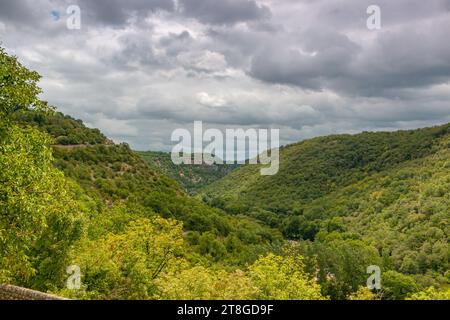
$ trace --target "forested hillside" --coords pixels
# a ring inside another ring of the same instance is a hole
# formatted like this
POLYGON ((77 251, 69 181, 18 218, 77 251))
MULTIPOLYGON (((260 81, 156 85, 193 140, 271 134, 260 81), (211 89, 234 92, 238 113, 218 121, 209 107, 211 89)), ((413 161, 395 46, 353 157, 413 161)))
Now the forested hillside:
MULTIPOLYGON (((331 272, 336 283, 346 277, 335 259, 340 259, 341 244, 350 241, 360 241, 361 247, 360 261, 366 255, 374 262, 379 255, 379 262, 387 271, 387 281, 404 281, 409 283, 403 291, 413 291, 424 285, 444 285, 449 282, 450 189, 450 124, 438 127, 389 133, 364 133, 357 135, 330 136, 309 140, 283 148, 280 155, 280 172, 273 176, 260 176, 256 166, 245 166, 209 186, 201 196, 207 203, 223 209, 231 214, 246 214, 282 231, 286 238, 300 241, 300 252, 315 261, 310 264, 311 270, 317 270, 322 283, 330 283, 325 279, 331 272)), ((339 289, 330 294, 339 296, 345 289, 338 284, 339 289)))
POLYGON ((361 180, 375 173, 389 169, 410 160, 422 158, 434 153, 442 148, 439 141, 450 134, 450 124, 439 127, 407 131, 372 133, 368 132, 357 135, 347 135, 320 137, 282 148, 280 158, 280 169, 278 174, 271 176, 262 176, 257 173, 259 169, 254 166, 246 166, 236 171, 213 185, 204 192, 212 195, 219 194, 223 197, 231 200, 239 198, 239 203, 253 206, 257 203, 259 207, 278 213, 285 213, 350 184, 361 180))
POLYGON ((285 148, 282 153, 280 174, 272 177, 259 177, 256 166, 243 166, 211 185, 201 199, 190 197, 175 179, 168 177, 163 170, 153 168, 126 144, 114 144, 98 130, 86 128, 81 121, 56 112, 40 99, 39 74, 29 71, 0 47, 0 283, 8 283, 80 299, 448 299, 449 223, 449 126, 407 132, 337 136, 315 139, 285 148), (365 289, 368 265, 379 265, 383 271, 383 289, 375 292, 365 289), (66 286, 68 266, 80 267, 82 287, 74 289, 66 286))

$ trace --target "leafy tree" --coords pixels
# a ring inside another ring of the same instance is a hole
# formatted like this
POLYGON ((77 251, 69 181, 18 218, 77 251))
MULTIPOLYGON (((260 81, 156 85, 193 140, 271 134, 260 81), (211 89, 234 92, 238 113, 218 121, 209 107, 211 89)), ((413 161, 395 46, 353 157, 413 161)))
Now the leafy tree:
POLYGON ((39 100, 37 95, 41 92, 36 83, 39 79, 39 75, 24 68, 15 58, 8 55, 0 47, 0 196, 0 282, 9 282, 31 286, 43 290, 62 285, 70 246, 81 236, 82 228, 81 209, 67 190, 69 186, 61 173, 53 167, 53 159, 49 145, 52 141, 49 136, 29 127, 22 128, 11 122, 11 113, 18 110, 46 109, 46 103, 39 100))
POLYGON ((382 284, 383 296, 385 299, 396 300, 403 300, 408 296, 419 291, 419 288, 415 281, 413 277, 399 273, 395 271, 390 270, 382 274, 382 284))
POLYGON ((253 265, 249 267, 249 274, 255 286, 260 289, 259 299, 274 299, 297 300, 317 300, 324 299, 320 291, 320 286, 313 280, 309 279, 304 270, 303 258, 299 255, 295 256, 288 256, 284 257, 271 254, 257 260, 253 265))
POLYGON ((148 219, 139 219, 131 222, 122 233, 110 234, 101 239, 86 242, 74 252, 73 263, 80 266, 82 274, 82 281, 85 289, 80 294, 88 293, 93 294, 98 298, 105 299, 149 299, 157 292, 154 282, 164 271, 169 270, 176 265, 177 257, 183 253, 182 225, 174 220, 168 220, 158 217, 148 219))
POLYGON ((176 273, 172 273, 164 275, 157 281, 160 292, 158 298, 162 299, 195 300, 232 300, 255 299, 258 295, 258 290, 244 272, 238 270, 234 272, 227 272, 223 270, 216 271, 211 269, 200 266, 197 266, 192 268, 188 268, 176 273))
POLYGON ((299 252, 305 257, 306 269, 310 274, 316 274, 322 289, 323 294, 329 296, 333 299, 345 299, 351 294, 357 291, 363 285, 365 285, 368 277, 367 271, 367 267, 371 265, 381 265, 381 260, 376 249, 360 240, 347 239, 343 239, 341 234, 333 232, 313 242, 308 242, 300 243, 298 247, 299 252))
POLYGON ((16 57, 8 55, 3 48, 0 47, 0 118, 3 121, 11 117, 12 113, 21 110, 28 110, 31 108, 41 110, 47 109, 47 104, 39 99, 38 96, 41 93, 41 89, 37 86, 40 76, 37 72, 31 71, 21 65, 18 61, 16 57))
POLYGON ((450 300, 450 290, 448 289, 443 291, 439 291, 434 288, 435 287, 431 287, 423 291, 419 292, 418 292, 410 296, 407 300, 450 300))
POLYGON ((362 286, 355 292, 349 295, 348 299, 351 300, 377 300, 377 295, 367 288, 362 286))

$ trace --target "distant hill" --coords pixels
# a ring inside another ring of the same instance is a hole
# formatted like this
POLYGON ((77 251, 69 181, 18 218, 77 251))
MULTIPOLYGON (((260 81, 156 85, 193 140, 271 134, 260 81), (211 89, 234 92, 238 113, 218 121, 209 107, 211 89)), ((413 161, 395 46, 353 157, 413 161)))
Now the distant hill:
POLYGON ((408 131, 370 133, 366 132, 356 135, 335 135, 316 138, 280 148, 280 169, 277 175, 269 176, 260 176, 259 167, 254 165, 245 165, 234 171, 224 178, 210 185, 202 194, 221 198, 233 202, 238 200, 240 204, 260 207, 275 213, 287 213, 339 189, 362 180, 374 174, 389 170, 413 160, 422 159, 444 149, 441 144, 444 139, 449 138, 450 124, 442 126, 408 131))
POLYGON ((194 194, 202 188, 225 176, 239 166, 236 164, 232 165, 228 164, 218 165, 208 165, 204 164, 200 165, 185 165, 187 164, 176 165, 172 162, 170 153, 148 151, 146 152, 136 152, 141 155, 150 167, 161 171, 178 182, 189 194, 194 194))

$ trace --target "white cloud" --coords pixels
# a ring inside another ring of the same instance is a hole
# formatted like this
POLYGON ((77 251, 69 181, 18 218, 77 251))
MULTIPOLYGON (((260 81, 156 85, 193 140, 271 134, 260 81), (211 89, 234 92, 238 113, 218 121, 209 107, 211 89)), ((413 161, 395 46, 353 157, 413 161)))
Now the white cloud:
POLYGON ((227 64, 225 58, 222 54, 216 52, 212 52, 208 50, 205 51, 197 52, 196 51, 180 53, 177 57, 177 59, 183 67, 200 71, 211 72, 218 72, 226 70, 227 64))
POLYGON ((127 122, 129 121, 101 118, 94 122, 91 126, 99 128, 106 134, 111 137, 136 137, 138 134, 138 129, 127 122))
POLYGON ((209 95, 209 94, 205 92, 201 92, 197 94, 197 96, 198 102, 204 106, 209 107, 222 107, 226 105, 227 104, 226 100, 221 97, 209 95))

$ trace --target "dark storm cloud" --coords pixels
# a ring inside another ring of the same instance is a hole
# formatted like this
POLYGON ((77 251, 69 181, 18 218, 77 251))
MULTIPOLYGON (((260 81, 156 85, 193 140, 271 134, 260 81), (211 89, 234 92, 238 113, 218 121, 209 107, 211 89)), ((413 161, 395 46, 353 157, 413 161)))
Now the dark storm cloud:
POLYGON ((327 7, 323 4, 325 10, 318 13, 327 23, 310 30, 303 28, 299 37, 291 36, 289 42, 280 43, 278 38, 268 42, 258 53, 253 55, 249 74, 257 79, 270 83, 294 85, 307 90, 332 90, 344 94, 366 96, 396 96, 395 89, 424 87, 447 82, 450 78, 450 47, 447 40, 450 27, 450 14, 442 8, 449 2, 436 0, 426 4, 420 3, 415 7, 405 2, 403 7, 382 1, 382 29, 370 32, 365 26, 365 11, 360 9, 358 18, 350 19, 354 14, 354 7, 339 9, 333 6, 333 2, 327 7), (346 29, 353 23, 359 23, 362 16, 364 22, 356 29, 346 29), (371 37, 370 41, 362 41, 354 32, 371 37), (329 28, 330 24, 338 27, 340 23, 342 28, 329 28))
POLYGON ((120 45, 120 49, 113 56, 109 63, 113 68, 117 68, 121 67, 130 72, 141 69, 146 71, 148 67, 160 69, 170 68, 171 62, 163 55, 159 55, 155 52, 155 48, 150 40, 151 38, 151 32, 147 31, 148 32, 137 33, 119 37, 118 42, 120 45))
POLYGON ((207 34, 210 41, 210 46, 215 48, 215 50, 222 53, 225 57, 230 65, 246 70, 253 56, 259 51, 269 47, 269 46, 280 34, 274 34, 261 29, 257 30, 243 29, 235 27, 216 27, 207 29, 207 34))
MULTIPOLYGON (((38 4, 36 1, 30 0, 0 0, 0 23, 5 23, 15 29, 25 30, 28 32, 34 32, 40 29, 50 33, 51 31, 53 34, 52 26, 56 18, 60 18, 55 16, 52 17, 52 10, 57 10, 59 7, 54 6, 52 2, 44 1, 38 4)), ((59 12, 54 11, 58 15, 59 12)))
POLYGON ((91 19, 92 23, 116 26, 124 26, 132 16, 144 17, 151 13, 159 10, 172 11, 174 10, 174 4, 172 0, 95 0, 77 0, 80 7, 91 19))
POLYGON ((374 96, 381 95, 395 95, 394 89, 425 87, 450 81, 450 47, 446 40, 450 26, 450 19, 444 19, 430 24, 425 24, 396 31, 388 32, 381 34, 370 48, 366 48, 351 66, 347 78, 338 83, 332 84, 337 90, 341 89, 357 94, 374 96))
POLYGON ((0 3, 0 17, 1 21, 9 21, 19 23, 24 23, 34 19, 33 12, 30 10, 28 10, 28 3, 24 1, 12 1, 2 0, 0 3))
POLYGON ((258 20, 262 20, 270 18, 271 14, 269 7, 259 4, 253 0, 222 0, 218 1, 202 0, 179 0, 183 14, 196 19, 202 22, 212 24, 233 24, 239 22, 244 22, 258 20))
POLYGON ((327 87, 329 82, 346 74, 352 61, 356 56, 360 49, 357 45, 349 40, 346 36, 329 32, 322 33, 311 30, 299 37, 300 40, 295 39, 292 44, 283 44, 275 42, 263 49, 253 57, 251 67, 250 74, 254 77, 268 82, 288 84, 299 86, 306 89, 321 90, 327 87), (294 46, 297 41, 298 45, 294 46))
POLYGON ((159 42, 162 47, 164 47, 166 54, 170 56, 175 56, 181 52, 188 50, 190 45, 194 42, 194 40, 188 31, 184 30, 184 31, 178 34, 174 33, 170 33, 166 36, 161 38, 159 42))
POLYGON ((122 27, 128 24, 131 17, 144 18, 154 12, 162 11, 173 12, 175 8, 173 0, 51 0, 47 1, 21 0, 0 0, 0 17, 2 21, 7 21, 16 24, 17 27, 21 25, 26 26, 30 25, 42 28, 44 27, 44 21, 50 21, 53 19, 63 19, 66 15, 66 10, 69 5, 78 5, 81 10, 83 23, 91 27, 100 26, 107 26, 122 27), (57 15, 52 17, 52 13, 57 15))

